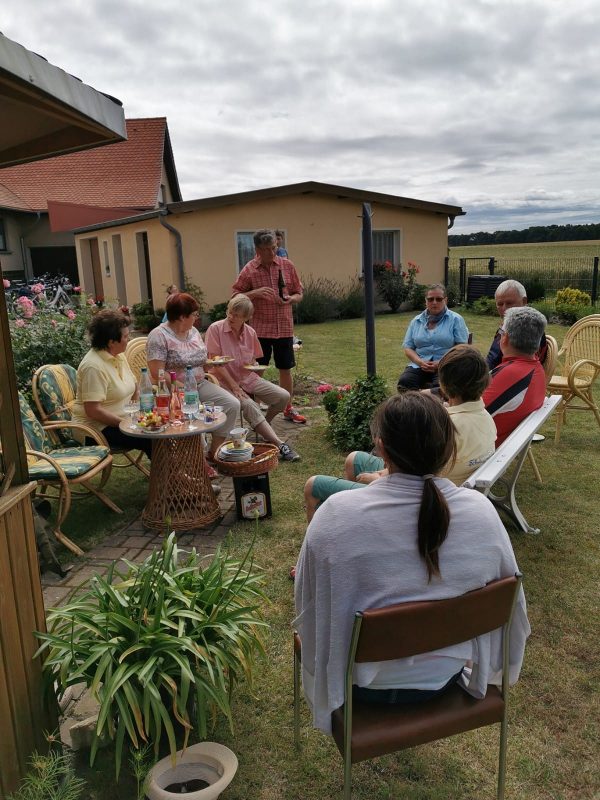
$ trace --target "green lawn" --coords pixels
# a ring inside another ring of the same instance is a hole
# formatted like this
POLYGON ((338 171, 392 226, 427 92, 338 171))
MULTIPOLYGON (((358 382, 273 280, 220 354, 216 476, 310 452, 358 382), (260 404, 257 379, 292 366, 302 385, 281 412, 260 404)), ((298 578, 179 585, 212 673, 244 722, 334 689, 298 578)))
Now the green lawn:
MULTIPOLYGON (((558 448, 553 444, 551 421, 543 429, 548 438, 534 450, 545 483, 537 485, 526 462, 518 487, 518 499, 527 519, 543 531, 538 537, 509 530, 524 579, 532 629, 521 678, 511 694, 507 798, 567 800, 600 797, 599 738, 598 579, 599 557, 598 514, 600 434, 592 414, 571 415, 558 448)), ((254 696, 240 692, 234 701, 234 734, 220 718, 211 738, 232 747, 241 762, 236 778, 222 797, 227 800, 314 800, 337 797, 342 784, 341 760, 333 741, 311 728, 308 711, 303 709, 302 752, 297 756, 292 742, 292 655, 290 623, 294 615, 292 585, 287 576, 289 566, 294 564, 305 532, 302 489, 306 478, 315 473, 341 474, 344 454, 334 451, 325 436, 325 413, 319 408, 307 412, 318 422, 296 441, 303 461, 280 468, 272 474, 274 518, 260 523, 254 557, 267 573, 265 590, 272 602, 263 609, 271 627, 267 635, 268 659, 259 666, 254 696)), ((494 726, 354 767, 354 799, 432 800, 495 797, 498 726, 494 726)), ((297 328, 304 344, 299 372, 322 381, 342 384, 365 372, 364 320, 351 320, 297 328)), ((381 316, 376 319, 377 368, 387 379, 391 394, 406 362, 400 344, 412 314, 381 316)), ((80 542, 94 541, 107 527, 123 522, 91 499, 71 514, 64 531, 80 542)), ((93 771, 80 764, 81 773, 89 779, 89 796, 98 800, 130 799, 130 782, 125 778, 114 788, 112 752, 103 750, 93 771)), ((127 469, 127 479, 111 480, 108 492, 133 515, 143 503, 143 481, 127 469)), ((486 353, 498 320, 464 313, 476 346, 486 353)), ((251 539, 251 525, 239 523, 233 530, 233 551, 240 554, 251 539)), ((552 325, 548 331, 561 342, 567 329, 552 325)), ((301 400, 304 390, 300 385, 297 395, 301 400)))

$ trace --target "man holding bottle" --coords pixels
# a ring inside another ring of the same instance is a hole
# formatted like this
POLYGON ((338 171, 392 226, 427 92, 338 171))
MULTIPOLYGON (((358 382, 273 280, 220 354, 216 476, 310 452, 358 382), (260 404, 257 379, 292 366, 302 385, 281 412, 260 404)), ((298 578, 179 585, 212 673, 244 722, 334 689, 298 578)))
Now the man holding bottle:
POLYGON ((277 238, 274 230, 262 229, 255 232, 254 239, 256 257, 245 265, 233 286, 232 297, 239 293, 247 295, 254 305, 254 313, 249 323, 256 332, 264 354, 258 361, 265 366, 269 364, 272 354, 279 373, 279 385, 290 394, 290 403, 283 413, 284 419, 297 423, 305 423, 307 419, 294 409, 291 403, 293 396, 293 384, 292 369, 295 365, 293 345, 293 322, 292 305, 301 301, 303 289, 293 264, 288 258, 277 256, 277 238))

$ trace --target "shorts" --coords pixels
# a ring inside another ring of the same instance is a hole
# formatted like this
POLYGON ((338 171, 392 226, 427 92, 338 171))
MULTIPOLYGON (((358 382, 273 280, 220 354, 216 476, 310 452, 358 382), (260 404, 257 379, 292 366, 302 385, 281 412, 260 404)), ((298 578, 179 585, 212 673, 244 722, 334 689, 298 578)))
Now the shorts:
POLYGON ((367 484, 364 484, 340 478, 322 475, 316 475, 313 482, 311 493, 314 498, 318 499, 322 502, 332 495, 344 491, 362 488, 366 488, 367 484))
POLYGON ((356 478, 359 474, 379 471, 384 469, 385 465, 383 459, 363 451, 357 451, 353 463, 354 478, 356 478))
POLYGON ((280 370, 290 370, 295 366, 295 362, 293 346, 293 337, 273 338, 268 338, 258 337, 263 352, 263 356, 257 359, 258 363, 266 366, 270 363, 271 357, 271 353, 273 353, 276 368, 280 370))

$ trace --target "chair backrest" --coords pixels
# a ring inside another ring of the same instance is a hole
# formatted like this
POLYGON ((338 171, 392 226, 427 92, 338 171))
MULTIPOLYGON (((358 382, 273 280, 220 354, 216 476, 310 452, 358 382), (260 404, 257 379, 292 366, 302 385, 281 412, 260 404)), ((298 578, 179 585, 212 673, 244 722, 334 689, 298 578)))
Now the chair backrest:
POLYGON ((128 343, 125 353, 125 357, 129 365, 137 383, 139 383, 142 368, 147 366, 147 360, 146 347, 147 337, 137 337, 128 343))
MULTIPOLYGON (((19 392, 18 397, 26 449, 33 450, 49 454, 53 449, 52 443, 48 435, 43 428, 24 396, 19 392)), ((28 463, 35 463, 36 458, 32 456, 28 456, 28 463)))
POLYGON ((492 581, 482 588, 457 597, 444 600, 411 602, 361 612, 362 618, 353 662, 375 662, 409 657, 433 651, 464 642, 502 627, 511 619, 521 580, 520 574, 492 581))
POLYGON ((547 348, 546 357, 542 365, 546 376, 546 382, 547 384, 555 373, 558 351, 558 347, 556 339, 550 335, 546 335, 547 348))
MULTIPOLYGON (((581 319, 570 328, 565 337, 561 351, 564 356, 564 365, 567 372, 574 363, 582 359, 590 359, 600 364, 600 315, 590 315, 581 319)), ((580 373, 592 375, 597 371, 590 365, 584 366, 580 373)))
MULTIPOLYGON (((35 372, 32 383, 32 389, 34 400, 40 416, 43 422, 68 421, 72 419, 77 387, 77 372, 72 366, 65 364, 58 365, 44 365, 35 372)), ((70 443, 73 438, 72 431, 69 427, 62 429, 56 429, 50 434, 51 438, 56 438, 58 442, 65 444, 70 443)))

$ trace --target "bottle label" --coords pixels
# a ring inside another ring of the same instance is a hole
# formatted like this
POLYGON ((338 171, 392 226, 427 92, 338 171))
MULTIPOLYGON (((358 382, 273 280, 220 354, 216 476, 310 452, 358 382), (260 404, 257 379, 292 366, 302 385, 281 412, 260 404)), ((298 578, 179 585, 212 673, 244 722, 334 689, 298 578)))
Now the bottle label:
POLYGON ((148 395, 140 395, 140 407, 141 411, 152 411, 154 407, 154 394, 148 395))
POLYGON ((196 392, 184 392, 184 403, 188 405, 192 405, 199 402, 198 393, 196 392))

